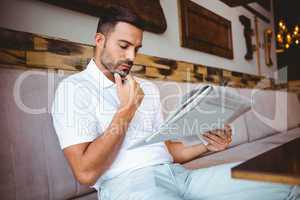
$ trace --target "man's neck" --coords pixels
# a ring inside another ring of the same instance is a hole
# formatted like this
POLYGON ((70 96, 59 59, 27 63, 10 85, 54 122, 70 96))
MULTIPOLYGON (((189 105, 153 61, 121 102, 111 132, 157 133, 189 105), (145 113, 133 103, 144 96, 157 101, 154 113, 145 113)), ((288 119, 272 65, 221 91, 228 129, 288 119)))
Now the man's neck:
POLYGON ((113 82, 115 82, 113 74, 105 67, 103 65, 100 60, 100 59, 93 58, 97 67, 107 78, 113 82))

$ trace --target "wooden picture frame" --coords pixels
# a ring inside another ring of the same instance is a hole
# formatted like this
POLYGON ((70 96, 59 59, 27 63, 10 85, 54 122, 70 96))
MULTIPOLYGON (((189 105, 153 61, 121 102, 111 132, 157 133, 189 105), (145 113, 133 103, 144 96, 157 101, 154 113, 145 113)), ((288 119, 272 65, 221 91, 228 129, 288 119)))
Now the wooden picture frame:
POLYGON ((74 0, 70 1, 60 0, 39 0, 41 1, 58 6, 68 9, 80 12, 101 18, 104 13, 105 8, 110 5, 118 5, 127 8, 131 10, 139 16, 142 21, 144 25, 145 30, 154 33, 161 34, 165 32, 167 28, 167 24, 165 16, 159 0, 100 0, 74 0))
POLYGON ((181 41, 181 46, 184 47, 196 50, 230 59, 233 59, 233 52, 232 37, 231 22, 228 20, 197 4, 189 0, 178 0, 179 10, 180 23, 181 41))

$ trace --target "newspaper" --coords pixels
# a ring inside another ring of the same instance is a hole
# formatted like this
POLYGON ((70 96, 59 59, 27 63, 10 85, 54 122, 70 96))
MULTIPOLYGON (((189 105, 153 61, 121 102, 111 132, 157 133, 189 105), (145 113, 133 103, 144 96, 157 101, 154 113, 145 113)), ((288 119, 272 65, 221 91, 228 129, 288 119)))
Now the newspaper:
POLYGON ((201 134, 216 129, 224 128, 224 125, 232 123, 232 122, 251 108, 251 102, 249 99, 239 95, 224 87, 218 87, 210 85, 205 85, 189 92, 183 96, 176 110, 168 117, 157 131, 150 136, 142 139, 131 145, 129 149, 144 145, 170 140, 179 140, 177 139, 193 140, 197 143, 201 142, 205 144, 205 140, 203 140, 201 134))

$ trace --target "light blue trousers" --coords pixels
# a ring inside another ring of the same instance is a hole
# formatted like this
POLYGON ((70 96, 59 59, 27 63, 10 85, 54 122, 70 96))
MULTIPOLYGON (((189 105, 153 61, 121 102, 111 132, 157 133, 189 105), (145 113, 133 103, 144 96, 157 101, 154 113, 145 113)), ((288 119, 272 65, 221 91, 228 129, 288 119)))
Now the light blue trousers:
POLYGON ((165 164, 152 166, 136 170, 130 173, 119 176, 102 184, 97 197, 102 200, 179 200, 183 199, 190 200, 296 200, 300 199, 300 194, 299 187, 280 184, 275 184, 260 182, 232 179, 230 173, 230 169, 239 163, 221 165, 212 167, 194 170, 189 170, 178 164, 169 164, 165 164))

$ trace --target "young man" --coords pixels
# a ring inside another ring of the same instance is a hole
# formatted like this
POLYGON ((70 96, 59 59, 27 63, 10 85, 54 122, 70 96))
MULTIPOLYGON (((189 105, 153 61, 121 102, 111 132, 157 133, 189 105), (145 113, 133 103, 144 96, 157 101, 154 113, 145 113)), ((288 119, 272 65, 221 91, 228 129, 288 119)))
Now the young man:
POLYGON ((95 55, 84 71, 70 76, 62 81, 58 87, 52 109, 53 121, 60 144, 76 178, 80 183, 93 186, 98 190, 99 199, 103 200, 110 199, 140 199, 177 199, 267 199, 278 200, 292 198, 292 187, 287 186, 234 180, 230 178, 230 169, 232 165, 223 165, 206 169, 188 170, 179 164, 193 159, 208 151, 218 151, 226 149, 231 141, 231 130, 228 126, 223 130, 216 130, 205 135, 208 145, 198 145, 187 147, 180 143, 168 141, 144 146, 129 150, 128 146, 137 139, 153 133, 163 121, 158 90, 151 82, 135 78, 129 73, 137 52, 142 45, 143 32, 142 24, 136 16, 125 8, 117 7, 112 7, 107 10, 108 14, 100 20, 95 38, 95 55))

